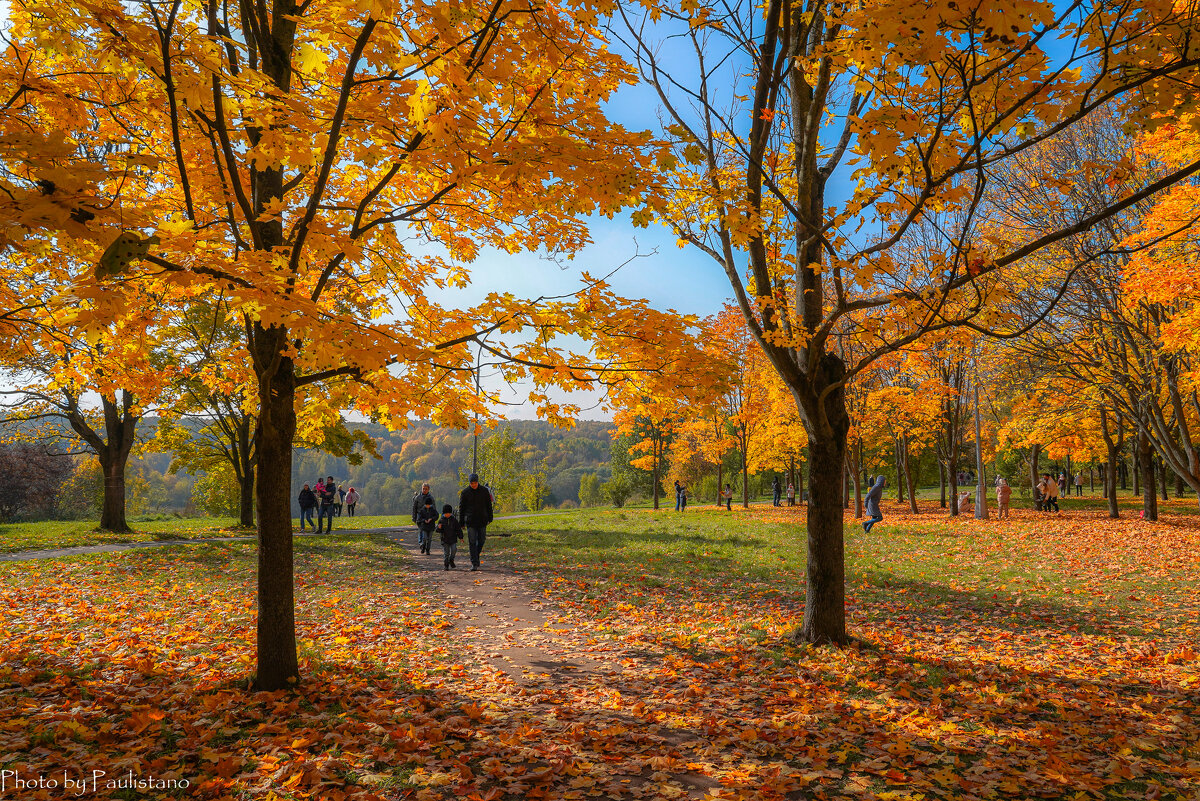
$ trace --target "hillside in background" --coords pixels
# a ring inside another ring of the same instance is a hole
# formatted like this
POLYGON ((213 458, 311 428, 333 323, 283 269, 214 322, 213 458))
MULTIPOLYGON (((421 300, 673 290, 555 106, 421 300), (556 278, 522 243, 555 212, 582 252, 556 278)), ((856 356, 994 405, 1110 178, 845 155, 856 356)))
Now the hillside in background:
MULTIPOLYGON (((348 427, 362 429, 374 440, 379 458, 360 452, 361 464, 353 465, 347 457, 334 457, 317 450, 296 449, 292 464, 293 505, 302 485, 332 474, 340 485, 357 488, 362 497, 357 510, 363 514, 394 514, 407 512, 413 494, 425 480, 431 483, 437 502, 455 503, 463 476, 471 470, 473 438, 469 432, 439 428, 425 422, 413 422, 407 430, 392 432, 374 423, 352 424, 348 427)), ((526 467, 540 466, 546 473, 549 493, 543 502, 549 507, 577 501, 581 476, 595 474, 605 481, 610 475, 611 422, 579 421, 572 430, 557 429, 543 421, 510 421, 478 436, 481 456, 489 437, 498 436, 507 426, 526 467)), ((130 460, 128 472, 129 507, 132 514, 171 512, 190 514, 203 512, 193 500, 193 487, 201 474, 169 473, 173 454, 152 451, 152 440, 130 460)), ((71 492, 80 496, 71 503, 66 515, 87 517, 98 498, 98 472, 89 472, 71 492)), ((158 421, 148 418, 139 427, 139 437, 150 440, 158 421)), ((481 469, 484 481, 497 481, 481 469)), ((513 499, 497 499, 507 506, 513 499)), ((236 487, 227 489, 236 499, 236 487)))
MULTIPOLYGON (((362 497, 357 511, 364 514, 391 514, 408 512, 413 494, 427 480, 438 503, 456 503, 463 475, 471 471, 473 438, 469 432, 440 428, 424 422, 414 422, 407 430, 391 432, 375 424, 355 424, 375 440, 380 459, 364 454, 361 465, 351 465, 346 458, 336 458, 313 450, 297 450, 293 459, 292 482, 295 496, 304 483, 332 474, 340 485, 357 488, 362 497)), ((558 429, 543 421, 509 421, 479 435, 481 454, 486 438, 497 435, 507 426, 512 433, 518 450, 529 467, 544 461, 550 490, 546 506, 556 506, 565 501, 578 502, 579 481, 583 475, 596 474, 606 480, 610 473, 611 422, 579 421, 573 429, 558 429)), ((481 470, 484 482, 497 480, 481 470)))

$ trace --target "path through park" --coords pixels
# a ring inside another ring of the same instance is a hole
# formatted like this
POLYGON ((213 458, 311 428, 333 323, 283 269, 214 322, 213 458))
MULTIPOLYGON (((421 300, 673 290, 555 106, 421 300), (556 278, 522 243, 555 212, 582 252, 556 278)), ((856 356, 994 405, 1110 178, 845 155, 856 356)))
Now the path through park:
POLYGON ((486 545, 479 572, 470 572, 464 546, 459 552, 457 570, 445 571, 439 544, 435 542, 433 554, 420 554, 412 529, 396 529, 387 536, 406 551, 418 574, 456 615, 456 628, 475 668, 486 675, 498 693, 513 700, 544 728, 549 720, 570 727, 576 721, 608 719, 624 748, 614 749, 613 758, 621 760, 623 770, 614 773, 612 790, 629 790, 631 786, 664 798, 688 797, 701 798, 720 784, 690 768, 663 773, 656 768, 668 761, 679 767, 696 758, 694 750, 703 745, 702 738, 688 743, 677 728, 657 725, 598 706, 588 709, 597 698, 623 697, 627 703, 635 703, 651 688, 643 678, 652 655, 622 648, 610 639, 601 640, 562 622, 547 591, 537 591, 518 571, 489 562, 486 545), (631 760, 627 748, 642 752, 632 760, 632 767, 643 766, 637 773, 628 772, 631 760))

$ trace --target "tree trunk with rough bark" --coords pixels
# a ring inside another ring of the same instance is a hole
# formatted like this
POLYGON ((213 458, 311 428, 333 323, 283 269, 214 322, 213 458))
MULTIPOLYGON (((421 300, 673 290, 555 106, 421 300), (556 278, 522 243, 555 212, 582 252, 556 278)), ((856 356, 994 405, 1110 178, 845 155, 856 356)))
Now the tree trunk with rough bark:
POLYGON ((1029 464, 1029 474, 1031 493, 1031 497, 1036 497, 1037 487, 1039 476, 1039 465, 1041 446, 1040 444, 1034 444, 1031 448, 1029 464))
POLYGON ((1155 471, 1152 456, 1152 449, 1149 437, 1143 432, 1138 435, 1138 453, 1143 493, 1144 519, 1156 522, 1158 514, 1158 504, 1155 471))
POLYGON ((256 499, 258 522, 258 597, 256 690, 283 689, 299 679, 294 614, 293 538, 290 514, 292 450, 296 427, 294 366, 290 358, 283 355, 287 342, 287 330, 274 326, 268 328, 253 322, 256 370, 258 374, 260 411, 256 431, 258 461, 257 466, 256 499))

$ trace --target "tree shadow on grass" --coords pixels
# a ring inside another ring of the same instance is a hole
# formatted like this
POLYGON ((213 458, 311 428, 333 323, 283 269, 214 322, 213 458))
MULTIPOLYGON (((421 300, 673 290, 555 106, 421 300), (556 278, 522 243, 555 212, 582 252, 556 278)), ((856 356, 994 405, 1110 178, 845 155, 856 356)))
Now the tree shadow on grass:
POLYGON ((960 630, 975 625, 984 625, 1014 634, 1033 635, 1047 630, 1066 631, 1117 637, 1160 637, 1140 627, 1135 619, 1118 610, 1088 609, 1047 598, 1021 596, 1019 605, 1015 594, 994 592, 990 587, 970 591, 899 575, 883 570, 858 570, 848 580, 850 601, 868 606, 882 606, 895 613, 902 613, 908 621, 919 620, 927 625, 960 630), (870 589, 855 586, 864 581, 870 589))

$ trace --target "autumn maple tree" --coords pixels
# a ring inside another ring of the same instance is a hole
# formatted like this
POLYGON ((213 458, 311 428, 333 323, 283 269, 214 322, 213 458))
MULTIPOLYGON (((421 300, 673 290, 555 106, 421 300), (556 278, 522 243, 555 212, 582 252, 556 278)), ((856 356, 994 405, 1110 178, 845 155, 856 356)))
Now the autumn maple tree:
POLYGON ((13 3, 13 35, 46 72, 61 72, 74 97, 90 101, 91 115, 42 120, 77 150, 109 155, 111 177, 101 191, 121 213, 78 236, 92 245, 95 280, 75 275, 79 320, 96 325, 130 313, 129 287, 182 299, 221 295, 240 320, 243 352, 252 372, 259 570, 257 687, 283 688, 297 677, 289 469, 294 441, 336 421, 343 408, 401 428, 409 414, 464 427, 482 404, 470 382, 475 345, 505 363, 505 378, 532 381, 532 399, 546 416, 563 421, 575 411, 539 389, 551 384, 575 389, 603 375, 662 368, 688 349, 686 332, 675 316, 615 296, 604 281, 583 274, 579 291, 564 296, 526 299, 499 292, 464 308, 452 293, 470 283, 469 265, 489 251, 539 250, 566 258, 587 242, 586 215, 609 214, 638 201, 644 186, 646 137, 608 122, 600 103, 632 75, 597 34, 598 6, 589 2, 351 3, 199 3, 143 1, 68 5, 13 3), (603 346, 604 358, 573 357, 555 333, 572 330, 603 346))
POLYGON ((625 39, 647 81, 657 88, 669 123, 663 133, 675 147, 659 161, 672 183, 658 211, 684 242, 710 255, 723 269, 753 336, 794 396, 810 444, 806 614, 797 636, 812 642, 846 643, 841 482, 850 420, 845 405, 845 383, 879 358, 938 331, 970 324, 987 330, 1003 322, 994 310, 1037 253, 1200 171, 1200 160, 1190 159, 1046 233, 1029 236, 990 226, 989 183, 1004 164, 1081 122, 1106 103, 1124 103, 1130 125, 1142 124, 1157 110, 1188 106, 1197 64, 1195 9, 1166 0, 1114 4, 1099 2, 906 3, 711 3, 691 1, 647 4, 644 17, 628 11, 625 39), (858 336, 866 347, 848 364, 831 344, 840 336, 858 336), (916 237, 926 243, 914 259, 916 237))

